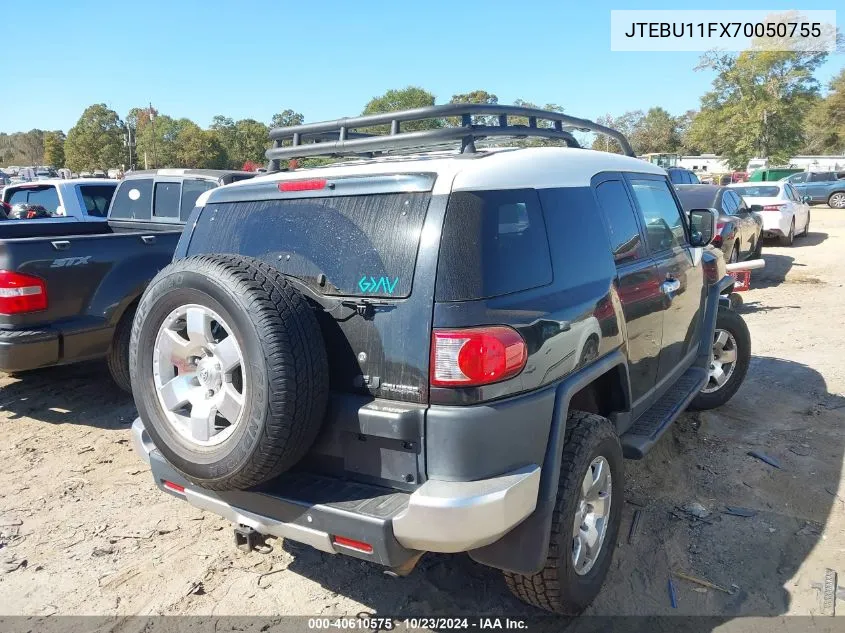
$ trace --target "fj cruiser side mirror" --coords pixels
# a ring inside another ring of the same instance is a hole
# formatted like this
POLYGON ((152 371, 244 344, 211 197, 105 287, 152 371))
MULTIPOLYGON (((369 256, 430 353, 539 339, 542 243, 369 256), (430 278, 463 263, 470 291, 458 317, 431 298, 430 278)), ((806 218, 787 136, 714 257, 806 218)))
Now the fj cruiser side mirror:
POLYGON ((759 212, 763 209, 762 205, 756 204, 750 206, 750 210, 753 212, 759 212))
POLYGON ((693 209, 689 212, 691 228, 691 237, 690 242, 693 247, 703 247, 709 244, 714 238, 716 233, 717 213, 711 209, 693 209))

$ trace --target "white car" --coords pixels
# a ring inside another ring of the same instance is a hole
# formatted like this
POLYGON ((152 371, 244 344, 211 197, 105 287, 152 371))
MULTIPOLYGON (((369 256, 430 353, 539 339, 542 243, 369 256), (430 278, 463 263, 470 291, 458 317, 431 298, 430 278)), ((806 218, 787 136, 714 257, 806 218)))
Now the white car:
POLYGON ((55 217, 38 221, 69 221, 106 222, 108 207, 118 183, 114 180, 102 179, 80 179, 72 180, 51 179, 18 183, 6 186, 2 192, 2 201, 11 207, 18 204, 40 205, 55 217))
POLYGON ((778 181, 776 182, 753 182, 735 183, 728 186, 736 191, 763 220, 763 238, 778 238, 782 246, 791 246, 795 236, 806 236, 809 232, 810 206, 789 182, 778 181))

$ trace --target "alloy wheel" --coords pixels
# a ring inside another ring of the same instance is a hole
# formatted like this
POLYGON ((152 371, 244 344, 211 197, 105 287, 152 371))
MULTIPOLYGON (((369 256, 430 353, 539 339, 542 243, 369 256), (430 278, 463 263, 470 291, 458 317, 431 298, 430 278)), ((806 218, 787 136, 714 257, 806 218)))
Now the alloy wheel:
POLYGON ((572 541, 572 564, 577 575, 585 575, 593 568, 602 547, 610 518, 612 488, 612 475, 608 461, 602 456, 598 456, 590 464, 581 483, 579 499, 574 518, 572 541))
POLYGON ((731 377, 736 367, 737 357, 737 342, 732 333, 723 329, 717 329, 714 334, 714 340, 709 368, 708 382, 702 390, 703 393, 713 393, 723 387, 731 377))
POLYGON ((190 443, 199 446, 213 446, 225 441, 233 432, 243 417, 247 387, 244 372, 244 356, 230 326, 215 312, 207 307, 192 304, 179 307, 168 315, 160 327, 153 349, 153 378, 158 399, 166 419, 177 434, 190 443))

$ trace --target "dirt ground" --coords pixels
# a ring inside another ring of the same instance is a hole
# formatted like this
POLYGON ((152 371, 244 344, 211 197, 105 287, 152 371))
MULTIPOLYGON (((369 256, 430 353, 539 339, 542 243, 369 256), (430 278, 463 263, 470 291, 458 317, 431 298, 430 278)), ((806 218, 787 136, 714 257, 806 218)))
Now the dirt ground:
MULTIPOLYGON (((845 574, 845 487, 842 470, 845 441, 845 213, 814 207, 811 234, 788 248, 765 245, 766 270, 756 271, 742 310, 752 331, 753 357, 746 383, 729 404, 718 411, 684 415, 643 462, 627 462, 627 498, 618 547, 605 588, 588 612, 595 614, 675 614, 748 615, 821 614, 822 607, 815 584, 823 581, 826 567, 845 574), (726 593, 675 577, 677 609, 671 607, 666 587, 671 569, 724 586, 726 593), (698 519, 681 509, 694 501, 704 506, 709 515, 698 519), (780 462, 779 470, 747 454, 760 450, 780 462), (751 509, 753 517, 725 514, 727 505, 751 509), (629 542, 629 529, 636 510, 641 518, 629 542)), ((0 376, 0 614, 91 614, 334 615, 373 611, 385 614, 535 614, 509 596, 498 572, 476 565, 466 556, 426 555, 410 577, 393 580, 372 565, 291 543, 273 542, 273 552, 244 554, 235 549, 229 524, 156 490, 147 469, 130 450, 129 427, 136 413, 131 399, 114 388, 102 366, 95 364, 48 370, 16 378, 0 376)))

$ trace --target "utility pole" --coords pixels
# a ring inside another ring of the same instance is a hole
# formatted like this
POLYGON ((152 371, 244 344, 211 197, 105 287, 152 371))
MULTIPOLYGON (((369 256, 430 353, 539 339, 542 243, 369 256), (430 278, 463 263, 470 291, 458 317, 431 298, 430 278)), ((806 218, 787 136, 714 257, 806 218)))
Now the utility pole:
POLYGON ((129 155, 129 170, 133 169, 133 159, 132 154, 134 143, 132 135, 132 129, 128 121, 125 125, 126 127, 127 133, 124 137, 125 145, 127 146, 129 155))
POLYGON ((152 127, 152 140, 153 162, 153 169, 157 168, 157 156, 156 141, 155 126, 154 122, 155 116, 151 102, 149 104, 149 111, 150 123, 152 127))

